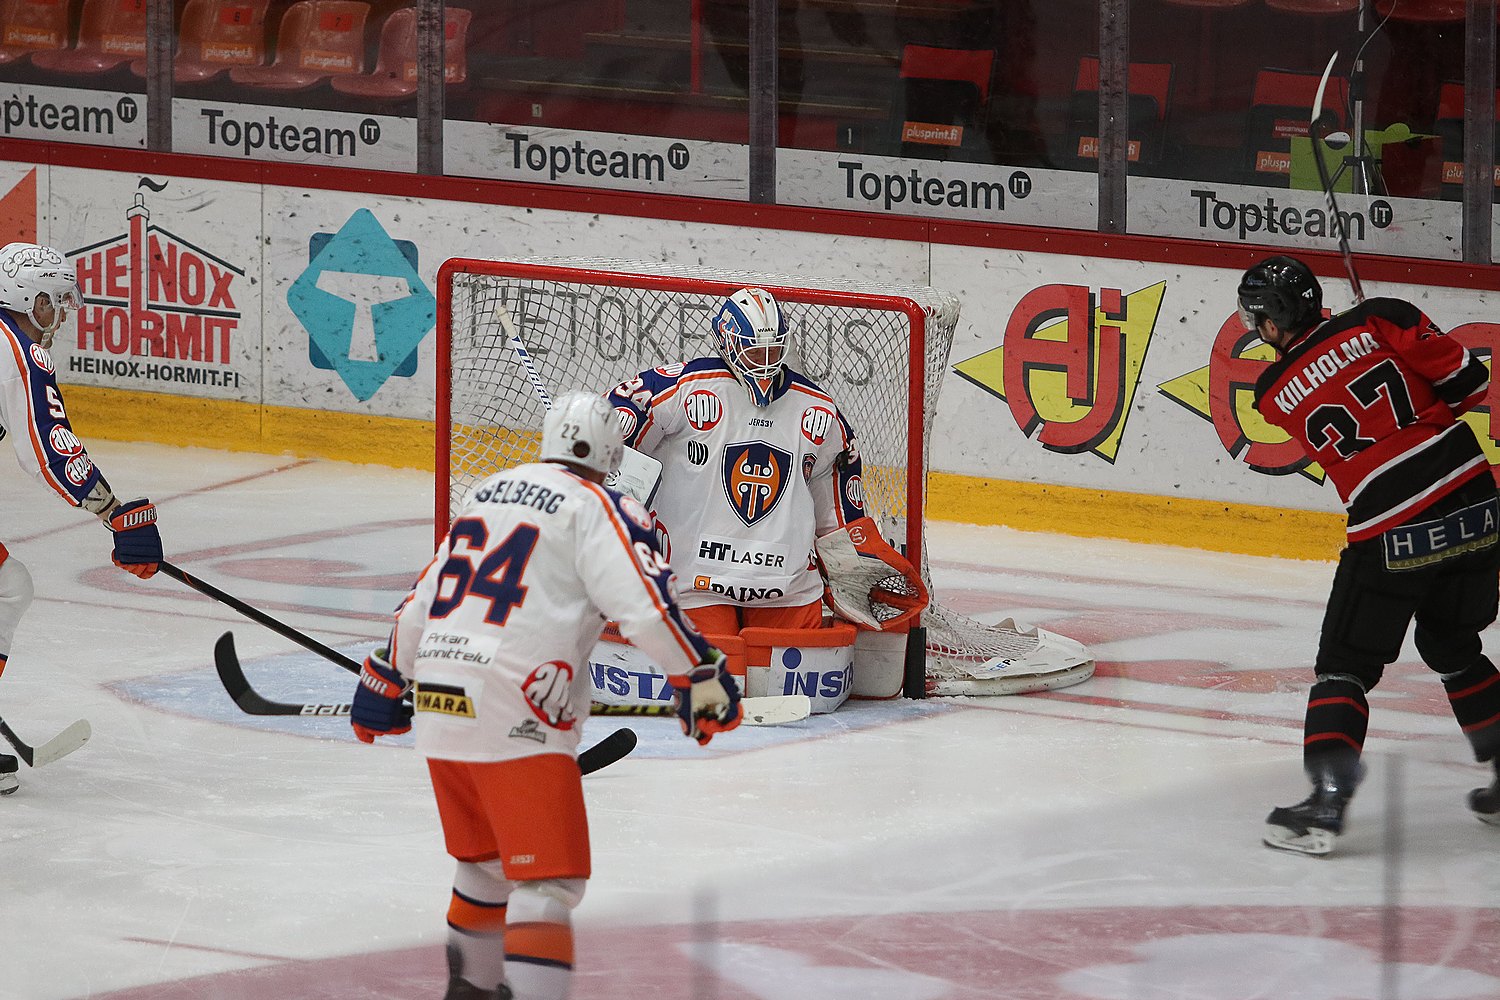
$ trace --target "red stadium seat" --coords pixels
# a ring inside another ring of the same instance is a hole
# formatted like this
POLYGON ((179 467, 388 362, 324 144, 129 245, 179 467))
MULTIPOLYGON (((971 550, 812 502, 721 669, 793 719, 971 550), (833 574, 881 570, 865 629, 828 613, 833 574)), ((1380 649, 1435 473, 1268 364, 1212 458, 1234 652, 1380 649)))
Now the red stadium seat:
POLYGON ((360 0, 300 0, 287 9, 281 20, 274 63, 268 66, 238 66, 230 69, 230 80, 246 86, 280 90, 304 90, 332 76, 362 73, 364 65, 364 29, 371 5, 360 0))
MULTIPOLYGON (((174 80, 179 83, 193 83, 211 80, 235 66, 260 66, 265 62, 266 54, 264 23, 270 0, 189 0, 182 14, 178 35, 178 47, 174 63, 174 80)), ((131 63, 132 72, 145 76, 145 60, 137 60, 131 63)))
POLYGON ((58 50, 65 48, 69 40, 69 5, 67 0, 3 0, 0 4, 0 64, 17 61, 37 51, 58 50))
POLYGON ((1430 22, 1443 23, 1464 21, 1466 17, 1466 0, 1391 0, 1377 0, 1375 6, 1376 12, 1380 17, 1391 16, 1396 20, 1416 22, 1430 22))
POLYGON ((73 48, 33 53, 32 64, 45 70, 76 74, 95 74, 110 71, 133 59, 144 57, 146 49, 146 24, 147 0, 85 0, 80 20, 77 43, 73 48))
MULTIPOLYGON (((376 67, 369 75, 336 76, 330 81, 334 90, 355 96, 392 99, 412 97, 417 87, 417 48, 416 11, 410 7, 392 12, 383 26, 376 67)), ((462 85, 467 79, 466 45, 471 11, 460 8, 446 8, 444 23, 444 79, 448 86, 462 85)))
POLYGON ((902 88, 902 100, 896 110, 897 137, 903 155, 947 159, 953 149, 979 151, 985 138, 983 130, 995 53, 991 50, 950 49, 909 44, 904 47, 899 72, 902 88))
POLYGON ((1266 6, 1274 10, 1297 14, 1316 15, 1348 13, 1357 10, 1361 0, 1265 0, 1266 6))
MULTIPOLYGON (((1164 145, 1165 123, 1170 96, 1173 67, 1171 63, 1129 63, 1127 111, 1129 121, 1127 156, 1131 163, 1152 164, 1160 162, 1164 145)), ((1100 74, 1099 59, 1092 57, 1080 59, 1070 110, 1070 154, 1073 168, 1093 170, 1098 157, 1098 97, 1100 74)))
MULTIPOLYGON (((1250 168, 1258 184, 1284 183, 1289 180, 1291 138, 1308 136, 1312 105, 1321 78, 1320 74, 1263 68, 1256 75, 1249 120, 1250 168)), ((1322 102, 1325 111, 1334 113, 1341 125, 1344 121, 1344 109, 1348 96, 1348 83, 1343 77, 1331 77, 1322 102)))

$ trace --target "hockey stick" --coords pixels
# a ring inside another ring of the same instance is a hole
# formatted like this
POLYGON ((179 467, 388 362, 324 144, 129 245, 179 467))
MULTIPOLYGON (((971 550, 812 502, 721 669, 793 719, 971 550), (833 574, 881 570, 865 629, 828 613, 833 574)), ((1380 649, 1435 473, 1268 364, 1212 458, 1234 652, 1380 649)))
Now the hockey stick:
MULTIPOLYGON (((784 696, 744 697, 740 703, 744 710, 741 723, 752 726, 771 726, 782 725, 804 720, 810 715, 811 703, 807 695, 794 694, 784 696)), ((621 716, 677 718, 676 710, 671 704, 642 705, 605 705, 595 704, 590 711, 593 716, 621 716)))
POLYGON ((1339 212, 1329 172, 1322 155, 1321 148, 1325 137, 1320 137, 1323 98, 1339 53, 1335 51, 1329 61, 1316 91, 1309 126, 1309 135, 1313 155, 1325 197, 1330 219, 1338 235, 1339 247, 1355 298, 1356 303, 1362 303, 1365 298, 1348 238, 1348 226, 1339 212))
POLYGON ((212 585, 186 573, 176 566, 163 560, 159 566, 162 572, 195 590, 229 607, 235 611, 355 674, 360 674, 361 665, 351 658, 257 609, 212 585))
POLYGON ((57 760, 81 748, 91 735, 91 726, 85 719, 77 720, 51 739, 35 748, 26 744, 15 734, 4 720, 0 718, 0 733, 28 766, 36 768, 57 760))
MULTIPOLYGON (((256 692, 245 675, 236 653, 231 632, 226 632, 216 642, 214 651, 216 668, 222 684, 237 706, 247 714, 259 716, 289 716, 348 717, 351 707, 349 703, 290 703, 273 701, 256 692)), ((637 742, 635 732, 623 727, 578 754, 579 767, 583 774, 590 774, 614 763, 631 753, 637 742)))

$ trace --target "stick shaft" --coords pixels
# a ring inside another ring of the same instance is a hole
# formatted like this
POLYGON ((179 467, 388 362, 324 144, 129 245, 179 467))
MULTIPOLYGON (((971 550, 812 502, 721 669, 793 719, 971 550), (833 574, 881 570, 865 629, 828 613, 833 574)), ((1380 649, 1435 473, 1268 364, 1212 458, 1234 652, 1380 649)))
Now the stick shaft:
POLYGON ((214 586, 185 572, 170 562, 164 561, 160 564, 161 571, 189 587, 225 605, 231 609, 356 674, 361 670, 361 665, 349 657, 214 586))

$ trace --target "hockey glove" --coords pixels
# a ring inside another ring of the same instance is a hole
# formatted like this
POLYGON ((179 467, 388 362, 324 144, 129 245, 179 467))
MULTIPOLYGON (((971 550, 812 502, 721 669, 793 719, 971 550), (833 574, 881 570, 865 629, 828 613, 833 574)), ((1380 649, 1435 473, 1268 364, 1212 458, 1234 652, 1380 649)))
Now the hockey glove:
POLYGON ((114 536, 114 547, 111 554, 114 564, 144 580, 154 575, 163 559, 162 542, 156 525, 157 513, 155 506, 148 499, 137 499, 119 505, 109 518, 108 525, 114 536))
POLYGON ((372 744, 376 736, 401 734, 410 731, 413 712, 411 703, 403 699, 410 687, 387 661, 387 649, 374 650, 365 660, 352 703, 350 714, 352 727, 359 741, 372 744))
POLYGON ((883 631, 900 631, 928 606, 929 596, 924 582, 911 563, 884 540, 872 519, 864 517, 816 539, 815 546, 825 580, 825 599, 838 616, 868 630, 883 631))
POLYGON ((684 733, 706 746, 715 733, 726 732, 739 726, 743 712, 738 685, 725 667, 726 659, 723 653, 711 648, 708 662, 682 675, 671 675, 668 679, 674 689, 674 706, 684 733))

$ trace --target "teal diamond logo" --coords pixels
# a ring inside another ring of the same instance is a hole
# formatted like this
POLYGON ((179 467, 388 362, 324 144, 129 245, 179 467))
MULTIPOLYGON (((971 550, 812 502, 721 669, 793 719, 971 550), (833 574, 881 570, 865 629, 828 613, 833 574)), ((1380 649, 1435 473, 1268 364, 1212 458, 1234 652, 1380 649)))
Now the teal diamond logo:
POLYGON ((436 300, 419 275, 416 244, 391 238, 370 210, 360 209, 351 216, 337 233, 314 233, 309 244, 309 265, 287 291, 287 304, 309 335, 309 361, 315 367, 336 372, 357 400, 368 401, 392 376, 411 377, 416 373, 420 343, 436 323, 436 300))

